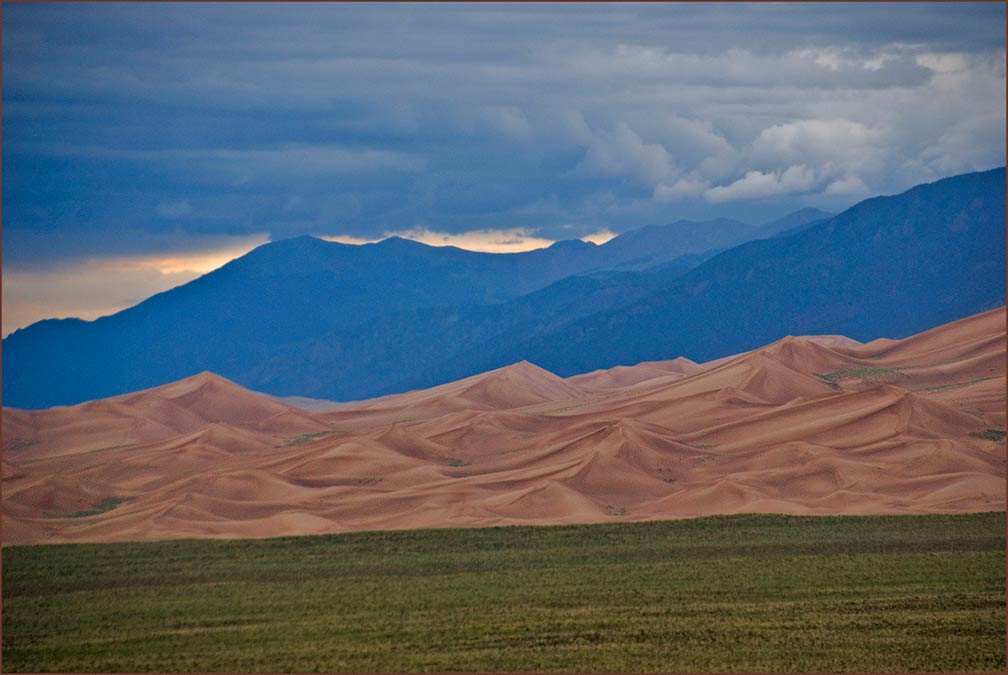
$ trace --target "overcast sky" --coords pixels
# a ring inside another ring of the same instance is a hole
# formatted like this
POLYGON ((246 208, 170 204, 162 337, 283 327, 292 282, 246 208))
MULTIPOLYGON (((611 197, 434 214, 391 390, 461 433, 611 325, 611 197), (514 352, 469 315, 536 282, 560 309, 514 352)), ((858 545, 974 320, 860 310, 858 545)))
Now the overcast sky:
POLYGON ((3 6, 3 333, 46 316, 99 316, 191 278, 262 242, 306 233, 360 242, 400 231, 424 239, 487 248, 530 247, 563 238, 596 237, 681 218, 733 217, 758 224, 806 205, 838 211, 864 198, 950 175, 1005 164, 1005 13, 1004 3, 894 4, 340 4, 27 4, 3 6))

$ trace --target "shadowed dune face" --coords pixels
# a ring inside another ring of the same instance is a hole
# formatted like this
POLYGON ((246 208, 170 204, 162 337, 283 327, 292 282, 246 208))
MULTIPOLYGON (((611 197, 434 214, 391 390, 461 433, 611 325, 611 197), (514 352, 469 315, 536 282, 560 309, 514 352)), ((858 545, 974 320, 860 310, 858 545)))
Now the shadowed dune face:
POLYGON ((984 511, 1005 509, 1005 309, 1001 307, 900 341, 878 340, 865 345, 841 336, 788 337, 751 352, 701 365, 684 359, 619 367, 564 379, 526 362, 429 389, 307 413, 208 373, 153 389, 76 406, 37 411, 3 409, 3 519, 5 544, 166 539, 188 537, 258 537, 374 529, 564 523, 660 519, 723 513, 857 514, 984 511))

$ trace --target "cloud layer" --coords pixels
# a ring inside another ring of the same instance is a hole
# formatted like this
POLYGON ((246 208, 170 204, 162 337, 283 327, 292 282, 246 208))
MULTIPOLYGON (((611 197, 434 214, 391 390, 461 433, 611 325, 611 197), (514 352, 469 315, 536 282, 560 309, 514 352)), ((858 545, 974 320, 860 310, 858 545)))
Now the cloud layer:
POLYGON ((734 4, 270 4, 28 4, 5 6, 3 29, 3 273, 113 257, 164 256, 195 249, 212 250, 221 237, 336 235, 372 240, 387 232, 440 233, 442 240, 475 241, 489 231, 521 232, 525 240, 552 241, 685 218, 733 217, 758 222, 806 205, 839 210, 864 197, 1005 162, 1005 9, 999 3, 734 4))

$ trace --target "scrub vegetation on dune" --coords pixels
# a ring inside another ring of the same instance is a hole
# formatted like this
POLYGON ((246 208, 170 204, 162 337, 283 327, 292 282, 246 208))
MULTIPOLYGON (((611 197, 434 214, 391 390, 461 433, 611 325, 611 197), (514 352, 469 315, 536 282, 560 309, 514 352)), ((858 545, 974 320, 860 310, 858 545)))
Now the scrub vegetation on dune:
POLYGON ((900 378, 911 377, 903 372, 903 368, 861 367, 845 367, 826 374, 816 374, 819 378, 835 389, 839 389, 839 382, 843 380, 857 380, 862 382, 879 383, 890 382, 900 378))
POLYGON ((311 443, 319 439, 329 437, 346 435, 348 432, 341 430, 329 430, 317 432, 301 434, 285 438, 283 444, 273 446, 279 448, 297 446, 311 443))
POLYGON ((44 512, 44 517, 49 518, 84 518, 105 513, 114 509, 121 504, 134 498, 131 497, 109 497, 102 500, 92 508, 64 514, 62 513, 44 512))
POLYGON ((4 548, 3 664, 8 671, 435 672, 686 672, 1005 671, 1005 513, 962 515, 843 517, 726 516, 677 521, 566 526, 379 532, 258 540, 185 540, 151 543, 54 545, 4 548))
POLYGON ((979 432, 972 432, 970 435, 977 438, 998 442, 1004 442, 1006 437, 1006 433, 1004 430, 992 429, 986 429, 979 432))
POLYGON ((2 450, 5 452, 15 451, 30 447, 36 444, 38 440, 30 439, 12 438, 10 441, 4 440, 2 450))

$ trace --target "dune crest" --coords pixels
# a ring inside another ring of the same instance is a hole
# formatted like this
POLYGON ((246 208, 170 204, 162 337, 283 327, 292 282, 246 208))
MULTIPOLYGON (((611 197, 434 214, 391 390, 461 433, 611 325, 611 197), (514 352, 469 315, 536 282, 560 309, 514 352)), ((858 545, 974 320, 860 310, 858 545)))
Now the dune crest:
POLYGON ((832 514, 951 512, 1005 510, 1005 307, 1001 307, 900 340, 878 340, 865 344, 839 336, 789 336, 759 349, 701 365, 683 358, 611 368, 564 379, 524 361, 441 386, 308 413, 207 372, 162 386, 108 399, 39 411, 3 409, 3 544, 170 539, 186 537, 259 537, 359 530, 662 519, 737 512, 832 514))
POLYGON ((681 377, 694 374, 704 369, 701 365, 683 357, 670 360, 662 361, 643 362, 633 366, 616 366, 612 368, 599 370, 567 378, 567 381, 587 391, 595 391, 621 388, 661 377, 681 377))

